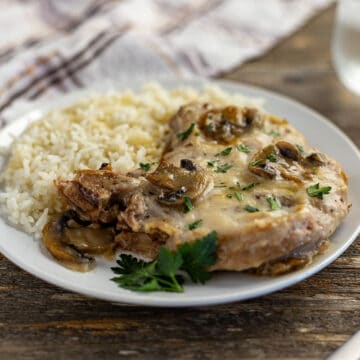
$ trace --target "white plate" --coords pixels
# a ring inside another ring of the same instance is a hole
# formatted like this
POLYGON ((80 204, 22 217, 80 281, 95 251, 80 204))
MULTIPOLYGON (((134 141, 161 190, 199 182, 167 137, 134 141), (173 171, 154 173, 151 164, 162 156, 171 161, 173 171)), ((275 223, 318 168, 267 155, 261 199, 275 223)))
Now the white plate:
MULTIPOLYGON (((0 252, 17 265, 26 271, 50 283, 78 293, 114 302, 122 302, 155 306, 171 306, 175 307, 217 304, 248 299, 267 294, 294 284, 318 272, 337 258, 353 242, 360 230, 360 204, 358 200, 360 196, 360 153, 353 143, 337 128, 322 116, 294 101, 277 94, 250 86, 226 82, 215 82, 225 90, 231 93, 238 92, 250 97, 259 97, 265 99, 265 109, 272 113, 288 119, 294 126, 305 134, 310 143, 337 159, 342 165, 349 177, 350 197, 353 205, 349 215, 331 238, 331 247, 327 253, 316 258, 312 265, 286 275, 275 277, 260 277, 237 273, 224 272, 215 274, 211 280, 204 285, 185 285, 185 293, 179 294, 161 292, 145 293, 138 293, 119 288, 116 284, 108 280, 113 276, 110 269, 111 263, 99 259, 97 268, 93 271, 85 274, 73 272, 59 265, 52 259, 40 251, 39 244, 27 235, 6 224, 4 220, 0 219, 0 252)), ((8 145, 11 141, 11 134, 18 135, 22 132, 28 122, 38 118, 47 110, 52 107, 59 107, 71 103, 88 92, 82 91, 65 97, 53 103, 42 106, 20 118, 0 133, 0 145, 8 145)), ((185 84, 200 88, 203 81, 170 80, 161 82, 168 87, 174 87, 185 84)), ((123 88, 118 86, 119 91, 123 88)))

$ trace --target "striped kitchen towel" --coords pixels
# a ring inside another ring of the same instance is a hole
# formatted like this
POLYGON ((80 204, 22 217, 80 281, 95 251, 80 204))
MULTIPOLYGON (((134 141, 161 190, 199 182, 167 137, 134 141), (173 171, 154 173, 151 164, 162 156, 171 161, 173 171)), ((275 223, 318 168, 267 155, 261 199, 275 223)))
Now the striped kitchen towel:
POLYGON ((149 80, 162 76, 196 76, 214 77, 261 54, 302 25, 308 18, 330 4, 332 0, 124 0, 27 0, 0 0, 0 126, 12 119, 19 110, 29 106, 29 102, 39 99, 47 99, 77 88, 89 87, 101 81, 123 82, 138 78, 149 80))

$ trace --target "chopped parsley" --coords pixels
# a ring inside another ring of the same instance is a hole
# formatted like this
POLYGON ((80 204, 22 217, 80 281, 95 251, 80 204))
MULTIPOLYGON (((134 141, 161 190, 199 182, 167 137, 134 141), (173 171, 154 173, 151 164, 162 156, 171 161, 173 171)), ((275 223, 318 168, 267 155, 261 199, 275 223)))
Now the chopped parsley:
POLYGON ((251 183, 247 185, 242 188, 243 192, 244 191, 248 190, 254 187, 255 185, 255 183, 251 183))
POLYGON ((251 152, 250 148, 245 145, 239 144, 240 145, 236 145, 236 149, 240 152, 249 153, 251 152))
POLYGON ((137 259, 131 255, 121 254, 117 262, 118 266, 110 268, 117 276, 111 279, 121 287, 129 290, 145 292, 155 291, 184 292, 183 284, 185 280, 179 271, 185 271, 194 283, 205 283, 211 276, 208 270, 210 266, 214 265, 216 261, 217 233, 214 230, 205 236, 191 243, 184 243, 174 252, 164 247, 160 248, 158 257, 153 262, 147 262, 137 259))
POLYGON ((280 132, 273 130, 269 131, 264 131, 265 133, 266 134, 270 136, 277 137, 279 137, 281 135, 280 132))
POLYGON ((211 161, 208 161, 207 163, 208 167, 214 167, 217 161, 215 160, 211 161))
POLYGON ((231 164, 225 163, 227 164, 222 165, 218 165, 215 171, 217 173, 226 173, 229 169, 233 167, 233 165, 231 164))
POLYGON ((267 159, 272 162, 276 162, 277 161, 277 157, 275 153, 272 152, 267 155, 267 159))
POLYGON ((232 149, 232 147, 227 147, 227 148, 220 152, 214 155, 217 156, 227 156, 231 153, 232 149))
POLYGON ((298 144, 296 144, 297 149, 302 153, 305 153, 305 151, 303 147, 304 146, 302 146, 298 144))
POLYGON ((191 125, 184 131, 185 132, 179 133, 176 135, 178 139, 179 138, 182 142, 183 141, 187 138, 189 137, 189 136, 192 132, 195 126, 195 123, 191 123, 191 125))
POLYGON ((234 194, 236 198, 238 201, 242 201, 243 199, 243 194, 241 192, 237 191, 235 192, 234 193, 234 194))
POLYGON ((193 209, 193 205, 189 196, 185 195, 183 198, 184 206, 184 211, 185 213, 189 212, 193 209))
POLYGON ((227 198, 232 198, 233 196, 233 194, 231 193, 229 193, 227 194, 226 195, 227 198))
POLYGON ((196 221, 190 224, 189 224, 187 228, 190 230, 192 230, 196 229, 202 225, 202 219, 200 219, 196 221))
POLYGON ((246 209, 246 211, 251 213, 258 212, 259 210, 259 209, 251 205, 247 204, 244 208, 245 211, 246 209))
POLYGON ((249 165, 253 166, 255 166, 258 165, 261 161, 262 163, 262 159, 257 159, 259 160, 256 160, 250 163, 252 164, 249 165))
POLYGON ((309 186, 306 190, 307 194, 311 197, 316 197, 320 199, 323 199, 323 195, 328 194, 329 194, 332 188, 330 186, 326 186, 320 187, 320 185, 318 182, 317 184, 309 186))
POLYGON ((281 209, 281 205, 278 199, 271 197, 273 196, 269 196, 267 197, 266 198, 266 199, 269 205, 271 210, 276 210, 281 209))
POLYGON ((154 163, 139 163, 141 169, 142 169, 147 172, 148 171, 149 171, 152 165, 156 164, 156 162, 152 162, 154 163))

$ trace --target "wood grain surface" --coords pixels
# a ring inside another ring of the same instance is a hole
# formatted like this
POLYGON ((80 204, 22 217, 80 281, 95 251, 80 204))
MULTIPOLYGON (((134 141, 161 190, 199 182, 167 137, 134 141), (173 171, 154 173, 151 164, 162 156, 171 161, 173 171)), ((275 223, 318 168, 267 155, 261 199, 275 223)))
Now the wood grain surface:
MULTIPOLYGON (((138 359, 266 359, 323 359, 344 342, 360 327, 360 242, 356 241, 337 261, 323 271, 307 280, 280 292, 249 301, 220 306, 182 309, 163 309, 114 304, 96 300, 62 290, 37 279, 21 270, 0 255, 0 359, 111 359, 115 358, 138 359)), ((274 90, 292 97, 322 113, 334 122, 360 147, 360 98, 353 95, 342 86, 335 76, 330 57, 330 43, 334 11, 332 7, 321 14, 302 29, 261 58, 232 71, 223 77, 274 90)))

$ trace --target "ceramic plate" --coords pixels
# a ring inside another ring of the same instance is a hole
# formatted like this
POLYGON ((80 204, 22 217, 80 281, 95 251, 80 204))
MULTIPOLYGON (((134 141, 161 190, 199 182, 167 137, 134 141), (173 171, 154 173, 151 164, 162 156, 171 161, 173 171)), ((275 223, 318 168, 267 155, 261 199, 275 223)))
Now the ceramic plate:
MULTIPOLYGON (((70 271, 58 264, 41 250, 38 243, 26 234, 7 224, 4 219, 0 219, 0 252, 17 265, 26 271, 50 283, 78 293, 114 302, 122 302, 145 305, 174 307, 208 305, 249 299, 273 292, 295 284, 320 271, 341 255, 354 240, 359 232, 360 226, 360 170, 360 155, 358 149, 341 131, 325 118, 306 107, 286 97, 254 87, 230 82, 214 82, 229 93, 240 93, 250 97, 265 99, 265 110, 286 119, 299 130, 304 133, 310 143, 338 160, 349 177, 350 199, 353 205, 349 215, 331 238, 331 248, 323 255, 317 256, 312 264, 300 270, 278 277, 261 277, 232 272, 221 272, 214 274, 213 278, 204 285, 186 285, 184 294, 162 292, 144 293, 137 293, 120 288, 109 280, 113 275, 109 267, 114 264, 100 259, 95 270, 88 273, 78 273, 70 271)), ((29 122, 37 119, 52 107, 57 108, 70 104, 83 96, 88 95, 89 91, 74 93, 52 103, 41 106, 22 116, 0 133, 0 145, 9 145, 14 136, 18 136, 29 122)), ((166 80, 161 83, 170 88, 182 85, 190 85, 194 87, 201 87, 205 81, 166 80)), ((122 85, 117 87, 118 91, 123 89, 122 85)), ((134 88, 140 87, 135 84, 134 88)))

